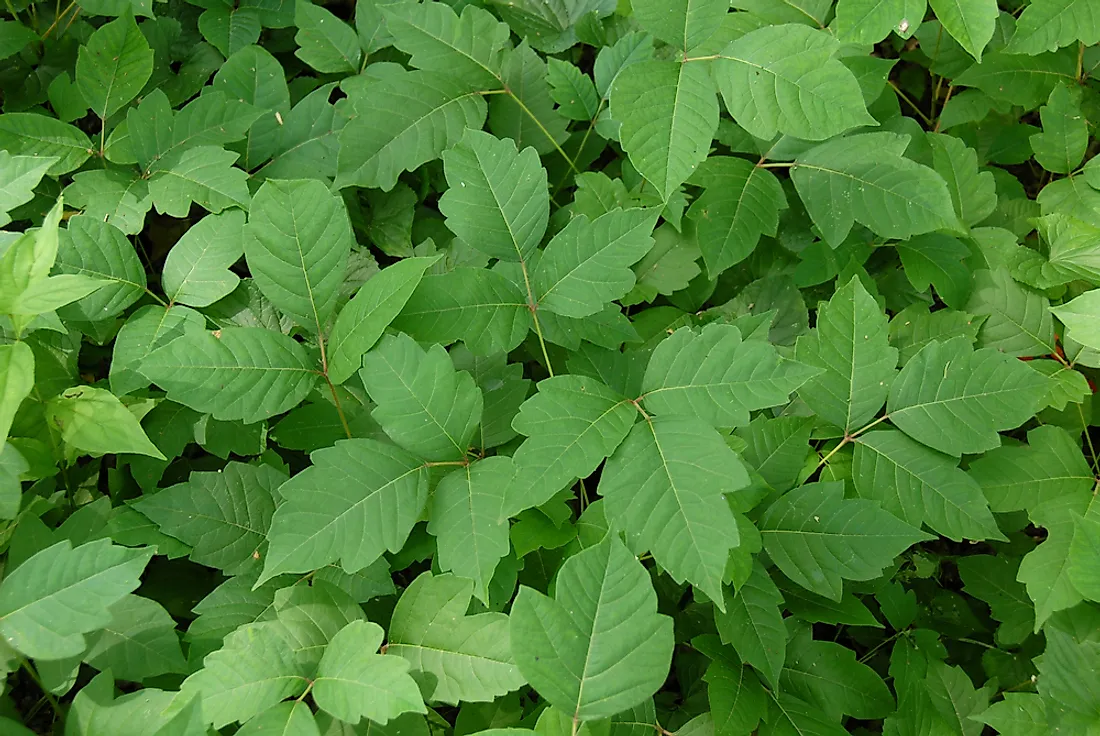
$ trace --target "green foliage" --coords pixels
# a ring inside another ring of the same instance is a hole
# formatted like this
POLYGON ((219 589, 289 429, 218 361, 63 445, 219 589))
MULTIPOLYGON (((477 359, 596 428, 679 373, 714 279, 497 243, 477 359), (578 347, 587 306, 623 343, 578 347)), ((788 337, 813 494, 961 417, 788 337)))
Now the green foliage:
POLYGON ((1100 15, 1096 0, 197 0, 11 0, 0 14, 0 733, 96 736, 650 736, 980 736, 1095 736, 1100 718, 1100 405, 1100 15))

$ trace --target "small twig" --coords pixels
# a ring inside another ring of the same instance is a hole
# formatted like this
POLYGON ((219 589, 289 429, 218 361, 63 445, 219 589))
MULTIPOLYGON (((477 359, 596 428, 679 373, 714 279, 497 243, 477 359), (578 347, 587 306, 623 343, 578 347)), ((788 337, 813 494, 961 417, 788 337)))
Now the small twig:
POLYGON ((900 89, 894 81, 888 79, 888 84, 892 87, 897 95, 910 106, 913 110, 929 128, 932 128, 934 124, 932 120, 920 109, 918 105, 914 102, 903 92, 900 89))

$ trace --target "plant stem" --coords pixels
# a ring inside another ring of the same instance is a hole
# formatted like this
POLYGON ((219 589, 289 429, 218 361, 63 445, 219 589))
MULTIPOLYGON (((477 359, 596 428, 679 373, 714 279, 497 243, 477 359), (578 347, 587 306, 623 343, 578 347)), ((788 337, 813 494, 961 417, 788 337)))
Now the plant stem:
POLYGON ((64 713, 56 697, 46 688, 37 672, 29 660, 23 658, 21 665, 35 683, 41 690, 44 696, 49 703, 57 721, 64 724, 64 713))
POLYGON ((901 91, 897 84, 892 81, 888 81, 888 83, 894 90, 897 95, 910 106, 913 110, 930 129, 934 126, 933 122, 905 93, 901 91))
POLYGON ((548 140, 552 143, 557 151, 563 158, 573 172, 577 174, 581 173, 573 160, 561 147, 556 140, 537 117, 532 112, 518 96, 514 94, 511 90, 506 89, 504 90, 531 119, 548 140))

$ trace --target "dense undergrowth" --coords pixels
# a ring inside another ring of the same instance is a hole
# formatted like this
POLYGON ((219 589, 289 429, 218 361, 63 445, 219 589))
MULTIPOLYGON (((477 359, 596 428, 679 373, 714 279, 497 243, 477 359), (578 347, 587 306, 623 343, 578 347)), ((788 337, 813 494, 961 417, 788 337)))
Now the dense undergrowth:
POLYGON ((109 736, 296 735, 489 736, 831 736, 835 734, 1089 736, 1100 734, 1100 545, 1094 387, 1100 365, 1100 75, 1100 4, 1093 0, 705 0, 504 0, 311 4, 302 0, 6 0, 0 28, 0 648, 0 732, 109 736))

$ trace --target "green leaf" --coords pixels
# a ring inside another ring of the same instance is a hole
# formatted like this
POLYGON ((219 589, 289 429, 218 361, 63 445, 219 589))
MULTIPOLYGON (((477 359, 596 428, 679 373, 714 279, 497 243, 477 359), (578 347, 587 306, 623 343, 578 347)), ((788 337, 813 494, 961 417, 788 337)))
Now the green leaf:
POLYGON ((278 61, 266 50, 258 46, 249 46, 235 52, 220 65, 216 61, 214 67, 217 71, 212 87, 232 100, 238 100, 262 111, 261 117, 250 126, 244 147, 241 166, 250 169, 267 160, 277 150, 280 125, 276 112, 281 116, 289 113, 290 97, 284 70, 278 61))
POLYGON ((1074 519, 1075 526, 1067 560, 1066 574, 1070 582, 1081 594, 1085 599, 1095 601, 1100 600, 1100 576, 1097 571, 1100 560, 1100 522, 1093 518, 1078 517, 1074 519))
POLYGON ((1050 501, 1060 498, 1084 497, 1091 489, 1094 483, 1093 475, 1082 452, 1080 442, 1063 429, 1049 425, 1034 428, 1028 432, 1028 445, 1007 445, 993 450, 974 460, 970 467, 971 476, 979 482, 993 510, 1000 513, 1024 510, 1030 511, 1050 501))
POLYGON ((13 155, 23 155, 58 159, 50 165, 47 174, 59 176, 79 168, 93 152, 91 141, 85 133, 74 126, 44 115, 33 113, 8 113, 0 115, 0 147, 13 155))
POLYGON ((280 736, 322 736, 309 705, 301 700, 281 702, 252 718, 235 733, 239 736, 267 736, 267 734, 280 734, 280 736))
POLYGON ((749 423, 749 412, 785 403, 791 394, 819 371, 801 363, 781 358, 771 344, 758 340, 742 341, 740 330, 730 325, 712 324, 697 332, 690 328, 681 328, 662 342, 652 354, 643 381, 643 400, 647 410, 658 415, 679 415, 696 416, 717 427, 742 426, 749 423))
MULTIPOLYGON (((1094 350, 1100 350, 1100 331, 1097 327, 1097 317, 1100 313, 1100 291, 1088 291, 1061 305, 1048 308, 1067 329, 1067 337, 1072 340, 1094 350)), ((1052 324, 1049 330, 1053 331, 1052 324)))
POLYGON ((652 184, 663 201, 668 201, 706 157, 718 125, 719 109, 707 68, 702 64, 643 61, 626 67, 617 75, 610 99, 610 112, 613 119, 621 124, 620 141, 634 167, 652 184))
POLYGON ((844 499, 842 482, 807 484, 782 496, 765 511, 759 523, 764 548, 783 573, 796 583, 817 594, 835 601, 841 600, 843 580, 870 580, 879 576, 895 557, 910 546, 930 537, 886 512, 876 503, 861 499, 844 499))
POLYGON ((883 508, 915 527, 925 524, 934 531, 955 541, 992 539, 1004 541, 978 483, 958 467, 955 459, 925 447, 897 430, 879 430, 858 436, 853 459, 853 478, 856 490, 860 497, 880 502, 883 508))
POLYGON ((94 113, 104 121, 120 110, 138 95, 153 72, 153 53, 131 14, 127 13, 115 20, 100 27, 88 39, 87 44, 81 47, 77 58, 75 83, 83 98, 94 113))
POLYGON ((526 509, 542 505, 577 478, 585 478, 622 443, 636 419, 637 411, 630 401, 595 379, 573 375, 560 375, 540 381, 537 392, 524 402, 512 423, 514 430, 527 437, 514 454, 515 475, 508 488, 502 515, 507 518, 526 509))
POLYGON ((809 442, 813 421, 807 417, 782 416, 773 418, 761 414, 746 426, 738 428, 734 433, 747 444, 741 451, 742 456, 765 480, 772 488, 782 492, 794 486, 809 452, 809 442))
POLYGON ((721 587, 729 551, 740 543, 736 520, 724 495, 733 493, 748 485, 749 478, 740 460, 716 431, 694 417, 668 416, 637 423, 604 467, 599 484, 609 522, 630 534, 636 549, 651 551, 654 558, 676 582, 688 581, 714 601, 721 601, 721 587))
POLYGON ((59 244, 55 268, 57 272, 91 277, 107 283, 88 296, 65 308, 61 316, 78 321, 95 321, 116 316, 142 297, 147 290, 145 269, 133 246, 121 231, 108 223, 99 222, 87 216, 78 216, 69 219, 67 228, 59 232, 59 244))
POLYGON ((466 243, 492 257, 508 261, 526 261, 534 254, 545 232, 549 215, 549 199, 547 195, 547 176, 534 149, 526 148, 519 152, 511 139, 500 140, 487 133, 471 129, 465 132, 460 142, 442 155, 448 188, 439 199, 439 210, 446 218, 447 227, 466 243))
POLYGON ((289 697, 295 697, 305 691, 311 674, 297 657, 277 622, 243 625, 228 636, 224 647, 205 658, 203 668, 186 679, 181 688, 183 695, 201 698, 203 719, 217 729, 234 722, 244 722, 289 697))
POLYGON ((1046 390, 1046 379, 1017 360, 991 349, 973 350, 965 337, 955 337, 943 342, 932 340, 904 367, 891 388, 887 410, 891 422, 911 437, 928 446, 953 456, 990 450, 1000 445, 999 431, 1017 427, 1031 417, 1046 390))
POLYGON ((14 342, 0 346, 0 440, 6 440, 14 418, 22 402, 31 392, 34 386, 35 359, 32 349, 24 342, 14 342))
POLYGON ((245 230, 244 249, 250 271, 264 295, 301 325, 321 334, 335 310, 354 238, 342 201, 317 180, 266 181, 256 193, 245 230))
POLYGON ((961 140, 951 135, 941 134, 926 134, 932 149, 933 167, 945 180, 957 213, 964 224, 972 226, 984 221, 997 208, 997 195, 995 178, 992 172, 979 170, 977 152, 961 140))
POLYGON ((637 0, 632 3, 633 17, 642 28, 660 40, 685 52, 691 51, 711 37, 721 24, 729 9, 729 4, 723 0, 703 0, 697 3, 690 0, 681 0, 671 3, 661 0, 637 0))
POLYGON ((116 395, 122 396, 149 385, 152 381, 140 371, 140 364, 155 350, 188 333, 200 333, 204 327, 203 316, 188 307, 176 306, 169 309, 153 305, 147 305, 135 311, 119 331, 114 346, 109 377, 111 389, 116 395))
POLYGON ((438 158, 443 151, 457 143, 467 128, 480 129, 485 121, 487 107, 481 96, 453 77, 427 71, 413 71, 399 74, 370 85, 364 93, 350 98, 351 107, 358 113, 341 131, 336 188, 352 186, 373 187, 388 191, 394 187, 401 172, 414 170, 422 164, 438 158))
POLYGON ((1056 53, 1025 56, 1005 51, 987 53, 981 64, 971 66, 956 77, 954 81, 957 85, 978 88, 994 99, 1034 109, 1047 100, 1056 85, 1063 83, 1071 83, 1075 78, 1075 67, 1076 53, 1056 53))
POLYGON ((88 648, 83 657, 86 662, 102 671, 109 670, 120 678, 136 682, 167 673, 186 674, 188 669, 181 650, 174 619, 161 605, 151 599, 128 594, 110 607, 111 620, 102 631, 91 634, 88 638, 88 648))
POLYGON ((299 47, 295 52, 296 56, 317 71, 324 73, 354 74, 360 71, 361 50, 356 32, 348 25, 323 7, 301 0, 297 0, 295 7, 295 25, 299 28, 294 38, 299 47))
POLYGON ((110 224, 128 235, 139 234, 143 228, 146 214, 152 207, 152 200, 149 194, 147 181, 134 173, 109 170, 93 170, 73 174, 73 182, 64 191, 65 201, 70 205, 83 210, 90 219, 110 224))
POLYGON ((513 662, 508 615, 492 612, 466 615, 474 586, 472 581, 450 575, 423 573, 406 588, 395 608, 390 628, 387 653, 403 657, 411 663, 413 675, 428 700, 450 703, 490 701, 525 684, 524 676, 513 662))
POLYGON ((532 275, 532 285, 539 307, 567 317, 583 318, 603 310, 606 304, 625 295, 634 287, 635 275, 630 266, 640 260, 654 244, 651 236, 657 213, 644 209, 612 210, 592 221, 583 216, 577 216, 549 242, 532 275))
POLYGON ((601 101, 592 80, 572 64, 555 58, 547 58, 548 81, 551 87, 551 95, 559 107, 559 112, 571 119, 585 121, 596 117, 601 108, 601 101))
POLYGON ((141 499, 132 507, 155 522, 162 532, 178 539, 191 547, 190 559, 198 564, 223 570, 230 575, 240 573, 255 563, 255 559, 266 553, 265 541, 275 507, 276 488, 286 480, 286 475, 269 466, 255 466, 232 462, 218 472, 193 472, 188 481, 141 499))
POLYGON ((269 549, 258 585, 283 572, 308 572, 339 560, 345 570, 357 571, 374 562, 387 550, 397 552, 402 548, 427 499, 428 472, 420 459, 396 447, 365 439, 349 439, 311 454, 312 465, 282 485, 278 493, 286 500, 275 512, 268 535, 269 549))
POLYGON ((82 454, 96 455, 130 453, 150 456, 162 460, 166 459, 157 447, 148 439, 137 418, 108 390, 88 386, 79 386, 66 390, 48 402, 45 409, 47 419, 68 447, 82 454))
POLYGON ((328 341, 328 358, 329 378, 336 384, 341 384, 353 375, 362 363, 362 357, 378 340, 387 326, 400 314, 424 276, 424 272, 438 261, 439 256, 428 258, 406 258, 380 271, 364 284, 348 304, 340 311, 328 341))
POLYGON ((38 35, 29 28, 17 21, 6 21, 0 21, 0 59, 5 59, 20 52, 31 42, 38 39, 38 35))
POLYGON ((818 305, 815 331, 797 338, 796 356, 800 362, 823 370, 799 388, 799 397, 809 405, 819 417, 850 433, 873 419, 884 403, 894 379, 898 356, 897 350, 889 345, 887 319, 872 296, 868 293, 858 277, 852 277, 828 302, 818 305))
POLYGON ((778 180, 771 172, 737 157, 712 157, 703 163, 691 178, 691 183, 705 187, 705 192, 693 204, 687 215, 696 223, 696 233, 708 274, 712 278, 747 258, 755 249, 761 235, 776 236, 780 211, 787 208, 786 197, 778 180))
POLYGON ((857 79, 851 71, 835 57, 840 49, 840 43, 827 32, 799 24, 769 26, 755 30, 731 42, 721 53, 715 63, 716 79, 727 108, 737 123, 752 135, 768 141, 780 133, 807 140, 824 140, 855 127, 876 124, 866 109, 857 79))
POLYGON ((170 399, 222 421, 240 420, 248 424, 284 412, 300 403, 312 389, 318 375, 300 344, 284 335, 258 327, 227 327, 212 333, 205 331, 188 331, 151 351, 140 363, 141 373, 166 390, 170 399))
POLYGON ((514 470, 510 458, 497 456, 483 459, 452 471, 441 480, 434 490, 428 532, 437 538, 437 561, 441 570, 472 580, 474 584, 474 595, 485 604, 489 605, 489 586, 498 564, 509 552, 509 528, 503 510, 505 498, 514 470))
POLYGON ((340 719, 353 724, 365 717, 376 723, 384 724, 403 713, 411 712, 422 713, 426 710, 417 685, 408 674, 409 663, 398 657, 375 654, 384 639, 384 631, 376 624, 361 620, 351 622, 336 634, 326 648, 318 668, 312 691, 317 706, 340 719))
POLYGON ((218 146, 199 146, 185 150, 180 154, 171 158, 149 181, 149 191, 154 205, 159 213, 181 218, 187 216, 193 203, 215 214, 233 206, 248 208, 250 198, 247 183, 248 176, 246 172, 232 166, 239 156, 218 146))
POLYGON ((606 718, 642 703, 658 690, 668 674, 674 642, 671 619, 657 613, 657 597, 647 572, 615 535, 608 535, 603 542, 571 556, 561 568, 553 600, 529 587, 522 587, 512 607, 511 636, 520 671, 543 698, 575 719, 586 720, 606 718))
POLYGON ((1055 498, 1029 511, 1028 517, 1037 526, 1046 527, 1047 538, 1023 558, 1016 578, 1027 586, 1028 595, 1035 604, 1035 631, 1039 630, 1052 614, 1073 607, 1082 601, 1083 597, 1070 579, 1070 553, 1077 526, 1076 522, 1079 518, 1094 521, 1100 516, 1100 505, 1093 494, 1086 494, 1055 498))
POLYGON ((1025 8, 1019 19, 1007 50, 1015 54, 1035 55, 1044 51, 1053 51, 1078 41, 1089 47, 1100 42, 1100 17, 1095 13, 1095 9, 1088 0, 1037 0, 1025 8))
POLYGON ((120 736, 139 736, 144 733, 154 733, 158 736, 201 736, 204 726, 201 721, 200 699, 196 698, 180 698, 177 694, 149 688, 115 698, 115 689, 111 673, 102 673, 94 678, 74 697, 66 729, 79 734, 116 734, 120 736))
MULTIPOLYGON (((706 649, 701 650, 711 659, 703 678, 707 685, 707 694, 716 732, 737 734, 750 733, 757 728, 768 707, 768 698, 759 680, 726 646, 713 652, 706 649)), ((697 648, 701 648, 705 638, 699 636, 691 642, 697 648)))
POLYGON ((1081 96, 1079 88, 1059 84, 1052 92, 1046 104, 1039 110, 1044 132, 1030 136, 1030 140, 1036 161, 1047 171, 1064 174, 1072 173, 1081 163, 1086 151, 1089 138, 1088 125, 1081 108, 1081 96))
POLYGON ((33 191, 47 171, 59 161, 56 157, 42 159, 35 156, 13 156, 4 151, 0 151, 0 176, 3 183, 0 186, 0 226, 7 225, 11 220, 8 213, 32 199, 34 195, 33 191))
POLYGON ((732 645, 740 658, 763 675, 773 688, 777 687, 785 659, 787 634, 782 615, 783 598, 763 565, 757 560, 752 565, 751 573, 743 584, 735 589, 725 591, 725 612, 715 612, 715 622, 722 641, 732 645))
POLYGON ((171 301, 195 307, 206 307, 231 293, 241 281, 230 269, 243 255, 245 216, 239 210, 231 210, 218 215, 208 215, 194 225, 174 244, 165 261, 162 274, 162 287, 171 301))
POLYGON ((509 40, 509 28, 477 5, 463 7, 461 17, 445 4, 433 3, 395 3, 382 9, 388 31, 393 37, 393 45, 411 56, 410 64, 418 69, 451 75, 472 89, 488 90, 501 88, 502 56, 509 40))
POLYGON ((514 282, 494 270, 459 268, 448 273, 424 277, 392 325, 394 329, 408 333, 420 341, 450 343, 461 339, 474 354, 487 355, 514 350, 531 330, 532 313, 526 296, 514 282))
POLYGON ((811 149, 799 157, 790 174, 809 214, 827 242, 835 247, 845 239, 856 221, 884 238, 905 239, 930 231, 955 229, 957 220, 949 193, 943 180, 935 171, 903 157, 908 141, 906 136, 886 132, 859 134, 830 141, 811 149))
POLYGON ((890 715, 895 709, 894 698, 880 676, 870 667, 856 660, 854 651, 838 643, 813 639, 811 630, 807 627, 794 635, 789 643, 781 680, 784 691, 796 696, 832 715, 846 714, 861 719, 879 719, 890 715))
POLYGON ((929 4, 945 30, 972 56, 980 63, 982 59, 982 52, 993 37, 996 27, 999 10, 996 0, 929 0, 929 4))
POLYGON ((1042 736, 1047 733, 1047 714, 1046 707, 1039 695, 1032 693, 1004 693, 1004 699, 991 705, 988 709, 976 715, 971 715, 972 719, 988 725, 996 729, 999 733, 1020 736, 1042 736))
POLYGON ((214 7, 205 11, 198 19, 198 27, 205 39, 225 56, 229 56, 259 40, 261 32, 261 22, 256 9, 246 8, 214 7))
POLYGON ((384 336, 376 347, 365 355, 360 376, 376 407, 372 414, 394 442, 417 454, 434 461, 465 459, 482 412, 484 398, 469 373, 457 371, 445 350, 437 345, 425 352, 410 336, 402 334, 397 336, 384 336))
POLYGON ((555 109, 550 87, 546 62, 525 42, 505 54, 500 84, 510 92, 491 96, 489 106, 489 128, 495 136, 513 138, 518 148, 532 147, 541 154, 548 154, 566 141, 568 120, 555 109))
POLYGON ((867 44, 882 41, 892 30, 903 38, 907 38, 917 29, 927 10, 926 0, 838 0, 836 11, 836 24, 838 39, 843 43, 867 44))
POLYGON ((978 347, 993 348, 1013 356, 1022 357, 1045 355, 1055 352, 1054 328, 1050 313, 1048 300, 1040 294, 1015 282, 1007 270, 1001 268, 993 271, 979 270, 974 275, 974 289, 965 310, 971 314, 987 316, 978 334, 978 347))
POLYGON ((7 645, 27 656, 37 659, 59 659, 78 655, 86 649, 84 635, 102 628, 111 621, 110 607, 139 586, 139 577, 152 555, 152 549, 130 549, 113 545, 107 540, 97 540, 74 548, 67 539, 42 550, 8 573, 0 585, 0 633, 7 645))
POLYGON ((964 591, 989 605, 992 617, 1001 623, 996 635, 998 642, 1006 645, 1019 644, 1030 635, 1033 629, 1035 615, 1033 606, 1022 583, 1016 579, 1020 565, 1016 559, 992 555, 974 555, 957 559, 957 566, 964 585, 964 591))

